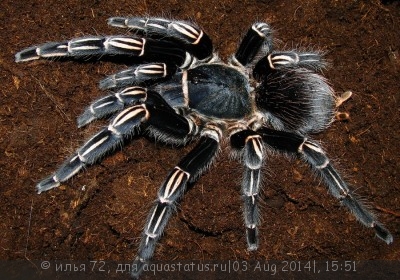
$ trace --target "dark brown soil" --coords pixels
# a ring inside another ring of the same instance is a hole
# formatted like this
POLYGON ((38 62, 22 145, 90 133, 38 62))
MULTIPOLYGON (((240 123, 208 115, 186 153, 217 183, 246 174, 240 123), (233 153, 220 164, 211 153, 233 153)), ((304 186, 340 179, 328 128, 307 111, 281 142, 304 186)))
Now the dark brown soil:
POLYGON ((1 78, 0 137, 0 214, 0 258, 10 260, 20 259, 37 260, 131 260, 134 256, 146 215, 166 174, 193 145, 178 150, 143 139, 136 140, 98 165, 92 167, 56 189, 37 195, 34 187, 37 182, 48 175, 86 139, 97 130, 96 124, 84 129, 77 129, 75 119, 89 102, 102 94, 97 88, 97 81, 125 66, 105 62, 82 63, 44 61, 16 64, 13 55, 21 49, 38 43, 91 34, 116 34, 124 32, 107 27, 106 20, 109 16, 138 15, 166 16, 181 19, 193 19, 203 27, 214 41, 216 49, 224 59, 234 52, 242 35, 254 21, 268 21, 274 28, 278 46, 322 48, 332 65, 325 73, 338 94, 351 89, 355 95, 340 108, 351 115, 348 121, 334 123, 329 129, 314 138, 320 140, 347 180, 370 205, 394 236, 394 243, 388 246, 376 238, 372 230, 364 227, 333 198, 302 162, 275 157, 268 160, 264 188, 260 249, 251 253, 246 250, 240 193, 241 166, 223 153, 210 171, 185 195, 178 212, 171 220, 154 256, 155 260, 343 260, 400 259, 399 89, 400 73, 400 1, 349 1, 345 0, 245 1, 199 1, 65 0, 29 1, 1 0, 0 5, 0 74, 1 78))

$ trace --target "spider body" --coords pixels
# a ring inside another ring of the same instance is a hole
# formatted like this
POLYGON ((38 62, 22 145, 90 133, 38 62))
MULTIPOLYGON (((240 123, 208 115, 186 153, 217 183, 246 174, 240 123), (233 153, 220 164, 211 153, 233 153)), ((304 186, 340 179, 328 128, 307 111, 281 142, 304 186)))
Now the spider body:
POLYGON ((203 65, 188 71, 186 82, 188 91, 189 107, 204 115, 212 118, 225 119, 240 119, 249 115, 251 111, 250 86, 249 79, 237 70, 226 65, 218 64, 212 64, 210 65, 203 65))
POLYGON ((243 164, 241 191, 248 250, 258 249, 258 226, 260 222, 258 203, 261 186, 261 169, 268 160, 267 150, 281 153, 300 158, 322 179, 330 193, 349 209, 362 224, 373 229, 378 237, 389 244, 393 239, 391 234, 357 198, 335 169, 319 144, 312 140, 310 135, 324 130, 332 122, 335 109, 334 92, 320 72, 325 65, 324 60, 318 52, 274 51, 271 28, 265 23, 255 23, 248 31, 228 64, 224 63, 214 54, 210 38, 196 24, 182 21, 172 21, 161 18, 115 18, 109 19, 109 25, 128 29, 133 32, 133 36, 92 36, 73 39, 69 41, 49 43, 25 49, 16 54, 16 62, 45 58, 65 57, 76 58, 96 55, 101 56, 108 55, 122 57, 134 65, 100 81, 99 87, 110 92, 91 103, 78 119, 78 126, 82 127, 97 119, 113 116, 109 124, 88 140, 50 176, 41 181, 37 186, 38 193, 52 189, 71 178, 85 167, 95 163, 133 135, 151 135, 163 143, 184 145, 195 140, 199 141, 194 148, 175 166, 159 189, 158 196, 146 220, 138 252, 131 271, 133 276, 138 277, 145 263, 149 261, 169 219, 186 190, 187 184, 195 182, 211 165, 217 156, 221 140, 227 138, 234 154, 243 164))
POLYGON ((192 69, 184 70, 183 73, 177 73, 166 82, 158 84, 154 88, 171 107, 176 108, 185 108, 194 112, 200 115, 204 118, 210 118, 224 120, 235 120, 243 118, 247 116, 251 113, 251 102, 250 94, 251 90, 248 78, 243 73, 231 66, 220 63, 215 63, 211 64, 202 64, 192 69))

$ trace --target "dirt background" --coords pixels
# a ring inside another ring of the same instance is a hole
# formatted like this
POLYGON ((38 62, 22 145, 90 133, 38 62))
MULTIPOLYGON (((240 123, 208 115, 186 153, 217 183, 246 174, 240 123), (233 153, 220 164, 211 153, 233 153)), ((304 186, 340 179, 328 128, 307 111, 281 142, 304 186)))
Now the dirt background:
POLYGON ((37 182, 48 175, 105 121, 83 129, 76 129, 75 119, 93 99, 103 94, 97 88, 97 82, 103 77, 125 67, 107 62, 82 63, 44 61, 16 64, 13 57, 16 52, 34 44, 91 34, 120 34, 125 32, 107 26, 106 19, 111 16, 142 15, 162 16, 196 20, 213 39, 216 49, 224 59, 234 52, 241 37, 254 21, 267 21, 273 26, 279 47, 308 46, 324 49, 332 66, 325 72, 338 94, 351 89, 355 95, 340 108, 350 114, 349 121, 333 123, 330 129, 314 137, 323 142, 328 154, 361 196, 365 198, 394 236, 394 243, 388 246, 374 237, 374 232, 360 225, 326 190, 303 163, 276 157, 268 159, 264 189, 259 251, 247 252, 242 217, 240 193, 240 164, 231 161, 225 151, 212 169, 186 194, 179 211, 171 220, 154 256, 155 260, 339 260, 400 259, 399 113, 400 43, 399 37, 400 15, 400 1, 295 0, 291 1, 206 1, 46 0, 1 0, 0 5, 0 75, 1 79, 0 136, 0 259, 55 260, 103 260, 130 261, 134 256, 147 213, 166 174, 193 145, 177 150, 140 139, 56 189, 37 195, 34 187, 37 182))

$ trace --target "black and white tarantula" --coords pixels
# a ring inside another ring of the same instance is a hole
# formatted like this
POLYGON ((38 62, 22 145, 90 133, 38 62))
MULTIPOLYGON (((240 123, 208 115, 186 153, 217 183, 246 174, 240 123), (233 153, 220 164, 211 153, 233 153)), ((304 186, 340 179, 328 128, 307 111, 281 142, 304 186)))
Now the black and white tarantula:
POLYGON ((222 140, 227 138, 235 156, 243 163, 244 174, 241 183, 241 189, 248 250, 258 249, 258 226, 260 221, 258 203, 261 185, 261 172, 268 150, 301 158, 320 176, 331 194, 350 210, 361 223, 373 229, 378 237, 389 244, 393 239, 391 234, 355 196, 332 165, 319 144, 308 136, 321 131, 331 124, 335 111, 335 99, 334 92, 320 72, 325 64, 319 52, 282 51, 274 50, 271 27, 266 23, 258 22, 251 26, 228 64, 222 62, 214 52, 210 38, 195 23, 169 20, 163 18, 123 17, 113 17, 108 20, 109 25, 130 30, 133 35, 113 36, 92 36, 73 39, 65 42, 53 42, 25 49, 16 54, 16 62, 59 57, 84 58, 88 56, 118 56, 135 65, 100 81, 100 89, 113 90, 109 94, 94 101, 78 119, 78 126, 82 127, 94 120, 112 115, 111 122, 79 148, 54 174, 37 184, 38 193, 55 188, 76 174, 86 166, 93 164, 133 135, 149 135, 164 143, 183 145, 198 139, 197 144, 176 166, 169 174, 159 190, 158 197, 147 218, 137 255, 131 270, 132 276, 139 276, 144 264, 151 259, 156 245, 188 184, 194 182, 209 168, 216 157, 222 140))

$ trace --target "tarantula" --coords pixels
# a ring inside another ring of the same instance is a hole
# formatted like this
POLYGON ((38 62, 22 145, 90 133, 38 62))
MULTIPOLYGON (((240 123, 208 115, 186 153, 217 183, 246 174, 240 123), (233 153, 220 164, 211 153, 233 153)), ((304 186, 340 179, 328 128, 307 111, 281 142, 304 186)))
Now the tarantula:
POLYGON ((28 48, 16 54, 16 62, 47 58, 83 58, 89 56, 114 56, 124 58, 132 66, 100 81, 100 89, 111 90, 109 94, 94 101, 78 118, 78 126, 82 127, 96 119, 113 116, 110 124, 102 129, 78 149, 54 174, 37 184, 38 194, 56 187, 76 174, 86 166, 94 164, 133 135, 150 135, 162 143, 184 145, 194 140, 199 140, 197 144, 176 166, 169 174, 159 190, 158 197, 147 218, 137 255, 131 270, 132 276, 138 277, 145 263, 151 259, 156 245, 188 184, 193 183, 211 166, 219 151, 221 140, 228 139, 234 155, 242 162, 244 171, 241 184, 244 218, 248 250, 256 250, 258 246, 258 226, 260 222, 258 204, 261 185, 261 172, 268 150, 299 157, 309 165, 314 172, 320 176, 331 194, 350 210, 361 223, 373 229, 378 237, 389 244, 393 239, 391 234, 355 196, 334 168, 318 143, 308 136, 326 129, 332 121, 335 111, 335 99, 334 92, 320 72, 326 64, 319 52, 282 51, 274 50, 272 31, 267 23, 257 22, 248 30, 228 64, 222 62, 214 52, 211 40, 206 33, 194 23, 160 18, 126 17, 113 17, 108 20, 108 25, 128 29, 133 35, 109 36, 92 36, 77 38, 64 42, 53 42, 28 48))

